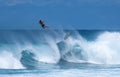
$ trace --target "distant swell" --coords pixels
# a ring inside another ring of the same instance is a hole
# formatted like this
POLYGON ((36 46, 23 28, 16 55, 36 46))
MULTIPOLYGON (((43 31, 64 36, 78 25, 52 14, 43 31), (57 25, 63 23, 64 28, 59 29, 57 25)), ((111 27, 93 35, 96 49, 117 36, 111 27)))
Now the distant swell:
POLYGON ((38 30, 30 31, 26 31, 22 30, 18 31, 10 30, 12 31, 5 30, 7 31, 0 31, 0 68, 5 69, 26 69, 24 68, 31 69, 40 69, 55 68, 59 68, 64 65, 65 62, 67 62, 67 64, 74 63, 78 63, 76 64, 83 63, 102 64, 120 64, 120 59, 119 61, 120 55, 120 32, 118 31, 85 31, 80 31, 66 30, 66 31, 62 30, 46 30, 36 31, 38 30), (64 40, 64 35, 65 37, 66 32, 70 32, 70 37, 69 35, 68 39, 64 40))

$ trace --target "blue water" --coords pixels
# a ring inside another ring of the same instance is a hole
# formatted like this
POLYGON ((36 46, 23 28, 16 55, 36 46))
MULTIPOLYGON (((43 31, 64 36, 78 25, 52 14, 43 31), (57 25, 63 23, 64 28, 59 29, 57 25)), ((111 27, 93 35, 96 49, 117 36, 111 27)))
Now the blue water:
POLYGON ((0 33, 0 77, 119 77, 120 75, 120 46, 120 31, 111 31, 91 30, 1 30, 0 33), (69 34, 65 40, 64 38, 68 32, 69 34))

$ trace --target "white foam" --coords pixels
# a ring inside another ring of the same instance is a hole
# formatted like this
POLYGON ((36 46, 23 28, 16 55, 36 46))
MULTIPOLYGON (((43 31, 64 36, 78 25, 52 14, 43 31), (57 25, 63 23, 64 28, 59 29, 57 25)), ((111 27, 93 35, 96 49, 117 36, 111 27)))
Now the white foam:
MULTIPOLYGON (((77 44, 81 47, 80 48, 84 54, 83 56, 87 58, 85 61, 81 60, 73 54, 73 56, 69 58, 68 59, 67 57, 68 61, 79 62, 86 62, 86 61, 99 64, 120 64, 120 59, 119 61, 120 55, 120 33, 118 32, 104 32, 99 35, 96 40, 92 41, 88 41, 79 34, 77 32, 77 39, 70 36, 66 41, 65 39, 65 44, 66 42, 68 46, 69 44, 67 51, 64 52, 66 53, 70 51, 68 50, 72 50, 72 46, 73 48, 75 44, 77 44)), ((16 42, 16 44, 12 46, 13 45, 7 45, 3 47, 1 47, 2 49, 0 53, 0 68, 3 68, 10 69, 8 68, 17 69, 23 68, 23 67, 19 60, 20 60, 22 50, 25 50, 30 49, 37 57, 35 58, 39 61, 50 63, 57 63, 61 57, 55 41, 54 42, 54 38, 50 38, 48 36, 46 41, 49 43, 40 43, 39 41, 39 44, 35 45, 29 42, 26 42, 26 44, 22 45, 16 42)))
POLYGON ((2 68, 7 69, 22 69, 23 67, 19 61, 19 60, 14 57, 12 53, 5 51, 3 51, 0 55, 0 69, 4 69, 2 68))
POLYGON ((119 53, 120 49, 120 46, 119 48, 120 44, 120 33, 118 32, 106 32, 104 33, 99 36, 98 37, 95 41, 91 42, 90 41, 88 47, 86 47, 87 49, 88 57, 90 61, 93 61, 98 63, 107 64, 120 64, 120 59, 119 61, 120 55, 119 57, 120 51, 119 53))
MULTIPOLYGON (((68 40, 67 38, 67 43, 68 43, 70 47, 69 51, 70 50, 69 52, 71 52, 71 48, 76 44, 80 44, 79 45, 81 49, 84 54, 83 56, 88 59, 85 60, 85 61, 93 63, 102 64, 120 64, 120 59, 119 61, 120 55, 119 56, 120 52, 120 33, 118 32, 103 32, 105 33, 101 33, 96 39, 97 40, 92 41, 88 41, 82 37, 82 36, 78 34, 77 37, 78 35, 78 39, 75 39, 71 37, 68 40)), ((69 59, 68 57, 67 57, 68 61, 76 62, 74 61, 78 61, 79 64, 79 60, 76 56, 76 55, 73 54, 72 57, 70 57, 70 60, 69 59)), ((72 53, 74 53, 73 51, 72 53)))

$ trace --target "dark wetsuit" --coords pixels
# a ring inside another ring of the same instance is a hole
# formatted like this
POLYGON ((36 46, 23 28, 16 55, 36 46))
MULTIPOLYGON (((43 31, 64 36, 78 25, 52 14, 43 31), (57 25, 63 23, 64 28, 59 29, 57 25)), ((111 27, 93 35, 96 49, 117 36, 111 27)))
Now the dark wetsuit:
POLYGON ((43 21, 41 20, 38 22, 41 24, 42 28, 45 28, 45 25, 43 21))
POLYGON ((44 29, 47 28, 49 27, 45 25, 44 22, 45 21, 40 20, 39 22, 43 29, 44 27, 44 29))
POLYGON ((45 24, 41 24, 42 28, 45 28, 45 24))

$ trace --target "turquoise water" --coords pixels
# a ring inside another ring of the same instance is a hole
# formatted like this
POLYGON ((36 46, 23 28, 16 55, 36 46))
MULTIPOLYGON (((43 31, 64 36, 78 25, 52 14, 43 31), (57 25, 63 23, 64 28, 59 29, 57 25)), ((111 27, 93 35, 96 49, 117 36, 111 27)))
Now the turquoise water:
POLYGON ((0 31, 0 77, 120 77, 120 46, 120 31, 110 31, 90 30, 39 30, 11 30, 4 30, 0 31), (66 37, 66 34, 70 34, 68 35, 66 37))

